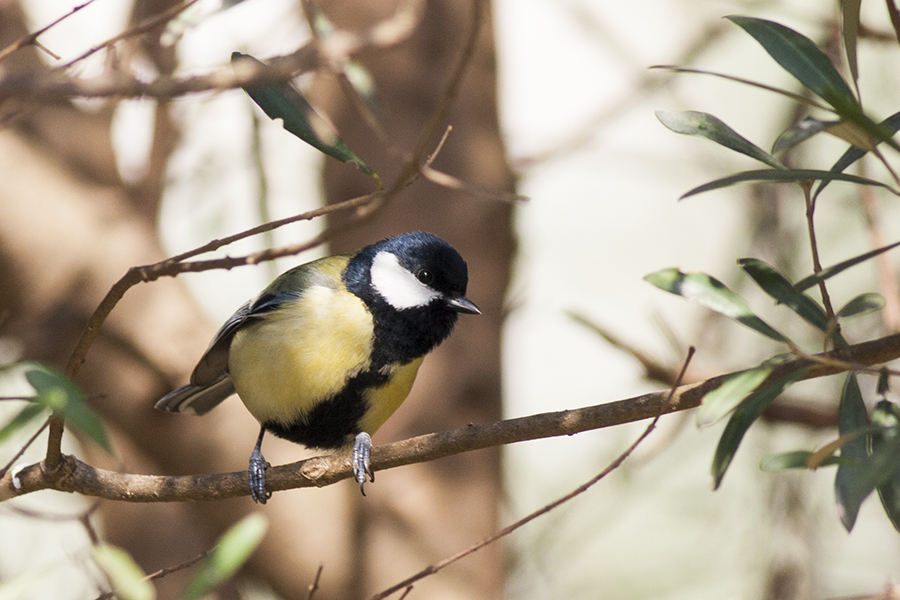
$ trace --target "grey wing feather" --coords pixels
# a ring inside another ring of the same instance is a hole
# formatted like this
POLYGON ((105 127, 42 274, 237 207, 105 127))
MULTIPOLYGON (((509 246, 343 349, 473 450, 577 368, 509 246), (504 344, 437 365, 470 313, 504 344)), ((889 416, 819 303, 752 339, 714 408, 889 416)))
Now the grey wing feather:
POLYGON ((296 299, 302 295, 301 290, 312 284, 334 286, 334 282, 318 272, 308 263, 285 273, 258 296, 241 306, 223 325, 216 334, 192 373, 190 383, 171 392, 158 401, 154 407, 162 411, 201 415, 209 411, 235 392, 228 369, 230 346, 235 333, 249 321, 276 310, 285 303, 296 299))
POLYGON ((158 410, 169 412, 178 412, 184 414, 202 415, 208 412, 228 397, 235 392, 230 376, 226 373, 216 382, 210 385, 200 387, 189 384, 181 387, 168 394, 158 401, 155 406, 158 410))

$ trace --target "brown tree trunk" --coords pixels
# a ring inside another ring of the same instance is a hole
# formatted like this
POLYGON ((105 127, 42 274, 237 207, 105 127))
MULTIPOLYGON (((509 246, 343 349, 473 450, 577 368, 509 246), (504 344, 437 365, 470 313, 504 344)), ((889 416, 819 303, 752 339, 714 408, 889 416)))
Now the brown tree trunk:
MULTIPOLYGON (((450 339, 426 359, 409 399, 375 437, 375 444, 500 418, 500 338, 504 300, 514 248, 510 205, 453 191, 420 179, 368 223, 339 238, 332 246, 336 251, 349 251, 381 238, 412 230, 428 230, 450 241, 468 262, 470 279, 468 295, 484 312, 480 317, 462 317, 450 339)), ((367 498, 361 500, 357 544, 360 579, 355 582, 352 597, 362 597, 394 583, 424 567, 458 551, 495 530, 501 482, 498 449, 462 455, 379 475, 367 498)), ((396 146, 411 152, 439 102, 471 29, 474 2, 427 2, 423 21, 410 40, 395 49, 361 60, 374 79, 382 109, 376 114, 396 146)), ((514 184, 500 135, 496 103, 496 67, 491 23, 488 17, 482 25, 477 47, 446 123, 454 128, 433 166, 464 181, 511 192, 514 184)), ((315 97, 350 147, 389 183, 402 164, 370 129, 333 79, 319 82, 315 97)), ((430 597, 497 598, 502 588, 502 559, 499 547, 492 547, 454 567, 450 575, 433 577, 416 585, 417 592, 430 597)), ((392 4, 336 0, 322 4, 325 12, 339 28, 359 29, 391 13, 392 4)), ((347 165, 328 160, 324 183, 330 203, 371 192, 372 182, 347 165)))
MULTIPOLYGON (((109 136, 112 107, 90 114, 65 101, 50 106, 7 99, 0 107, 6 129, 0 132, 0 207, 0 335, 22 342, 23 357, 62 367, 91 313, 110 286, 130 267, 162 259, 151 214, 158 201, 166 157, 176 135, 163 105, 159 110, 150 173, 142 189, 129 189, 118 179, 109 136)), ((325 565, 317 600, 354 597, 385 587, 494 531, 499 485, 499 451, 485 451, 421 466, 382 472, 364 500, 352 484, 277 494, 264 509, 254 508, 248 499, 172 506, 103 503, 107 539, 126 548, 147 572, 176 565, 209 548, 218 534, 248 511, 264 510, 272 527, 245 572, 286 598, 305 598, 318 565, 325 565)), ((112 433, 117 454, 113 459, 85 447, 85 459, 99 466, 135 472, 171 474, 229 471, 244 468, 257 426, 235 399, 201 419, 159 414, 152 408, 154 400, 183 381, 215 331, 177 282, 165 280, 131 289, 106 323, 77 380, 112 433)), ((463 318, 450 340, 426 361, 410 399, 376 437, 377 442, 499 418, 499 334, 502 304, 513 247, 509 206, 456 194, 420 180, 368 225, 338 239, 336 250, 357 248, 383 236, 411 229, 428 229, 452 242, 470 263, 470 295, 485 315, 463 318)), ((369 61, 385 106, 384 123, 400 145, 411 149, 432 109, 467 34, 469 7, 430 3, 423 28, 406 46, 369 61)), ((449 119, 455 129, 435 166, 468 181, 506 190, 513 186, 499 137, 494 102, 493 52, 489 24, 484 27, 476 56, 449 119)), ((452 597, 483 598, 498 596, 502 571, 499 551, 491 549, 416 587, 452 597)), ((399 164, 378 147, 337 93, 323 110, 334 117, 347 142, 388 180, 399 164)), ((372 183, 344 165, 329 165, 326 177, 329 197, 338 200, 369 191, 372 183)), ((0 8, 0 48, 27 32, 15 4, 0 8)), ((299 447, 269 438, 265 456, 276 465, 303 457, 299 447)), ((189 569, 157 582, 160 598, 177 598, 194 571, 189 569)), ((3 60, 5 70, 43 69, 31 48, 3 60)), ((339 25, 368 26, 365 3, 352 3, 359 12, 353 20, 332 14, 339 25)), ((170 72, 172 56, 163 53, 152 59, 161 72, 170 72)))

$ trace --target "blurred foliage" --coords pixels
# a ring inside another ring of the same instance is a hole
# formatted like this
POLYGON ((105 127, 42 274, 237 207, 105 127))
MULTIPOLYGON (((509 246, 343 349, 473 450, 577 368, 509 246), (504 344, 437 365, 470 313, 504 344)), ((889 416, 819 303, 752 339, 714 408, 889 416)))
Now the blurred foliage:
MULTIPOLYGON (((806 201, 806 216, 816 267, 813 273, 795 283, 761 260, 749 257, 737 261, 745 273, 777 304, 787 307, 796 316, 821 332, 823 346, 839 349, 849 346, 841 331, 842 320, 879 311, 884 305, 884 298, 872 292, 861 292, 837 311, 832 310, 826 285, 831 277, 896 247, 900 241, 847 259, 826 269, 818 265, 813 216, 816 198, 831 180, 879 187, 899 196, 900 181, 879 148, 899 149, 892 137, 900 127, 900 111, 880 122, 865 114, 860 101, 827 56, 812 40, 779 23, 747 17, 728 17, 756 40, 771 57, 809 92, 826 103, 805 101, 805 96, 744 79, 740 82, 782 95, 833 114, 833 120, 805 116, 778 136, 771 154, 739 134, 715 116, 695 111, 656 113, 663 125, 678 133, 701 137, 766 164, 771 169, 746 171, 712 181, 687 192, 684 197, 748 181, 792 182, 799 185, 806 201), (821 131, 844 140, 851 145, 828 170, 814 168, 790 169, 773 155, 810 142, 821 131), (842 171, 867 154, 871 154, 884 165, 892 180, 887 182, 846 174, 842 171), (824 299, 821 303, 804 291, 816 286, 824 299), (812 187, 815 180, 820 182, 813 195, 812 187)), ((839 437, 816 451, 796 450, 763 459, 762 468, 772 470, 836 465, 835 498, 841 520, 848 531, 852 529, 862 502, 876 490, 890 521, 900 529, 900 406, 886 399, 891 373, 885 368, 878 371, 880 400, 870 415, 854 372, 848 373, 838 401, 839 437)), ((719 486, 746 432, 776 398, 805 375, 802 368, 773 379, 771 366, 784 356, 780 355, 735 375, 719 388, 707 394, 697 417, 703 427, 731 413, 714 455, 712 470, 715 487, 719 486)), ((709 275, 670 268, 646 276, 647 280, 663 290, 698 302, 703 306, 743 324, 764 337, 782 343, 794 357, 807 354, 792 341, 759 318, 746 300, 709 275)), ((842 3, 844 25, 843 42, 855 86, 858 75, 856 52, 860 2, 842 3)), ((721 74, 704 72, 732 80, 736 78, 721 74)), ((700 72, 688 69, 671 68, 676 71, 700 72)))

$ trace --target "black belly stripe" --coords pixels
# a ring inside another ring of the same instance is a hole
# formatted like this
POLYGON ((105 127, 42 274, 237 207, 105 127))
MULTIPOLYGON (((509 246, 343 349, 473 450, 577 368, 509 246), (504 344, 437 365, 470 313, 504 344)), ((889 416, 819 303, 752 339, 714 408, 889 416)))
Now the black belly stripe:
POLYGON ((319 403, 301 419, 287 425, 268 420, 263 425, 265 429, 278 437, 316 449, 336 449, 346 446, 360 430, 359 424, 369 407, 364 395, 365 390, 384 385, 388 380, 387 375, 378 372, 368 371, 352 377, 341 393, 325 401, 319 403))

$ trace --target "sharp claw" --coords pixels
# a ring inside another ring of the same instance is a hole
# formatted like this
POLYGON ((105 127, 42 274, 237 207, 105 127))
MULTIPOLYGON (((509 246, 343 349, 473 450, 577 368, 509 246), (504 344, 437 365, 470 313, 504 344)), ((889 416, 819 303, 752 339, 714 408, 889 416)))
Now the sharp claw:
POLYGON ((370 456, 372 444, 370 435, 365 432, 361 432, 356 437, 354 442, 352 464, 355 479, 359 485, 362 495, 365 496, 364 484, 368 480, 374 483, 374 473, 371 468, 370 460, 370 456))
POLYGON ((251 495, 255 503, 266 504, 267 500, 271 497, 271 493, 266 490, 265 479, 265 471, 270 466, 261 453, 257 447, 251 454, 249 463, 248 476, 251 495))

